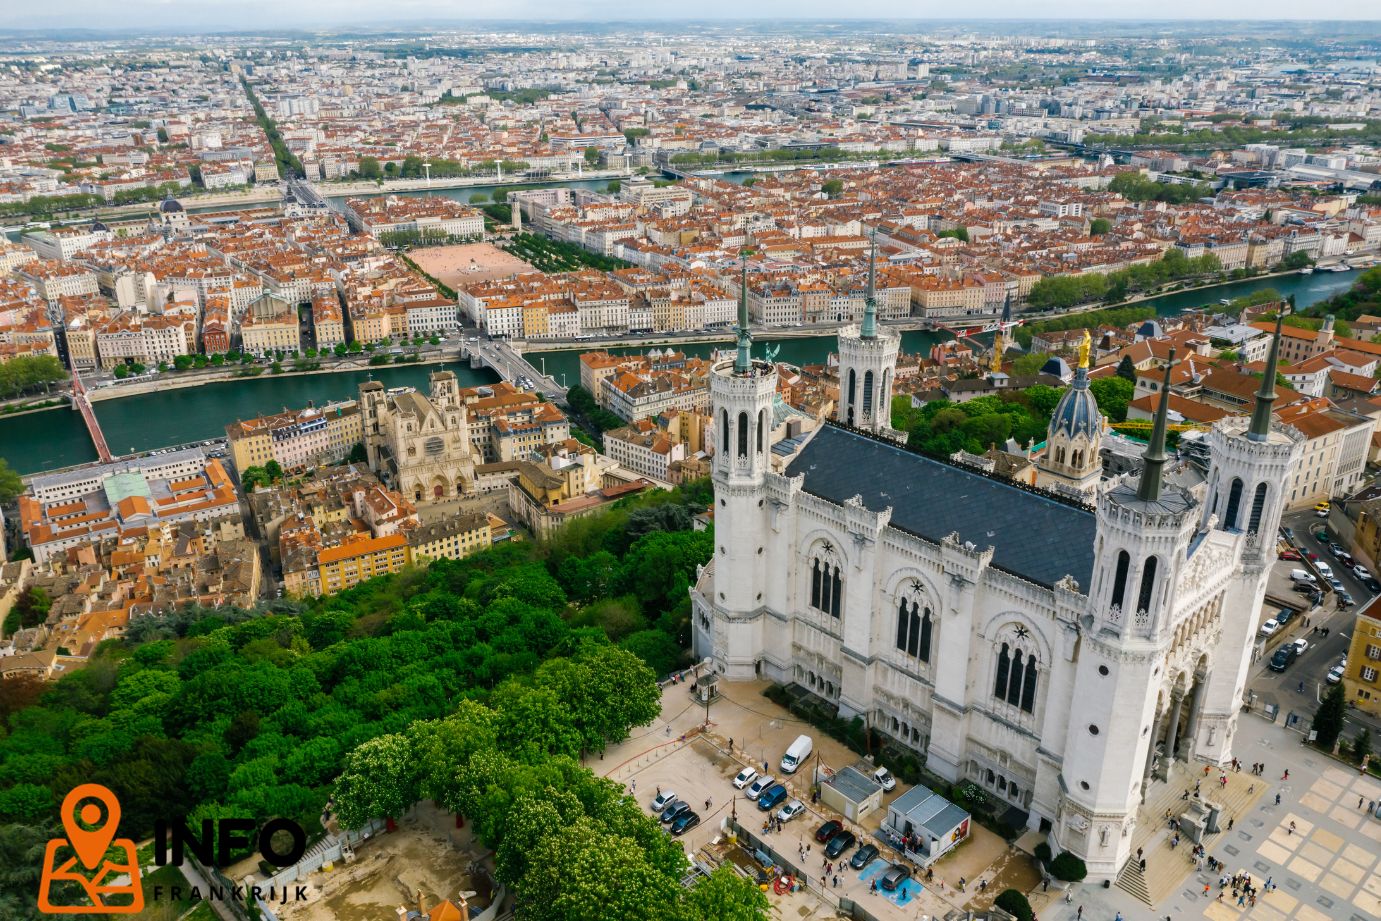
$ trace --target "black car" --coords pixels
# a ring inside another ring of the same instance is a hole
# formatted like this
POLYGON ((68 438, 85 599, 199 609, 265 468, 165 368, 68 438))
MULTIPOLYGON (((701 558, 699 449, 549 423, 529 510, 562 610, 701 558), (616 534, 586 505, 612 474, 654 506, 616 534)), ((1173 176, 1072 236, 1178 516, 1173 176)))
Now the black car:
POLYGON ((1284 627, 1293 617, 1295 613, 1291 608, 1281 608, 1275 618, 1280 627, 1284 627))
POLYGON ((1355 603, 1353 597, 1346 590, 1339 590, 1337 593, 1337 605, 1339 609, 1344 609, 1352 607, 1355 603))
POLYGON ((701 820, 699 815, 693 811, 687 810, 672 821, 670 827, 670 833, 674 836, 679 836, 685 833, 699 824, 701 820))
POLYGON ((1278 648, 1269 663, 1269 668, 1274 671, 1281 672, 1285 671, 1298 655, 1298 648, 1292 643, 1278 648))
POLYGON ((856 842, 855 834, 846 830, 842 830, 829 839, 825 849, 826 856, 833 859, 838 857, 856 842))
POLYGON ((911 878, 911 868, 898 864, 894 864, 880 877, 879 884, 885 891, 894 891, 911 878))
POLYGON ((661 813, 660 820, 663 823, 671 823, 683 814, 692 810, 688 802, 678 800, 670 805, 661 813))
POLYGON ((871 843, 860 846, 853 856, 850 861, 850 866, 856 870, 861 870, 879 856, 879 848, 871 843))
POLYGON ((1307 582, 1296 582, 1292 584, 1292 590, 1302 594, 1310 594, 1315 591, 1314 586, 1307 582))
POLYGON ((842 821, 832 820, 821 825, 814 833, 815 839, 818 843, 824 843, 830 840, 843 829, 842 821))
POLYGON ((1374 594, 1381 593, 1381 582, 1374 577, 1369 576, 1360 580, 1366 589, 1374 594))

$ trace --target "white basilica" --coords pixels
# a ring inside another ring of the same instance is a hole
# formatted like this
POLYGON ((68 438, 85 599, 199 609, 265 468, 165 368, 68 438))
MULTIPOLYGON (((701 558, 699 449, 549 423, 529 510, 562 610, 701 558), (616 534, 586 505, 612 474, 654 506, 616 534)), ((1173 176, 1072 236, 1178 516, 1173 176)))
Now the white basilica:
MULTIPOLYGON (((1262 387, 1251 419, 1224 419, 1211 432, 1211 463, 1202 499, 1165 479, 1166 386, 1140 476, 1088 480, 1104 426, 1082 372, 1053 414, 1050 442, 1070 450, 1047 471, 1066 488, 1038 490, 906 451, 886 428, 897 342, 877 327, 871 289, 863 327, 840 332, 840 419, 811 433, 778 474, 769 462, 771 407, 778 377, 773 363, 752 358, 745 303, 740 302, 737 356, 716 365, 710 382, 718 445, 713 461, 716 549, 693 589, 694 651, 729 679, 761 677, 802 686, 925 755, 928 769, 952 781, 968 778, 1028 815, 1028 824, 1086 861, 1091 877, 1111 877, 1127 858, 1144 787, 1163 777, 1173 759, 1222 765, 1228 762, 1282 504, 1280 489, 1300 456, 1301 435, 1271 418, 1272 388, 1262 387)), ((1279 330, 1264 381, 1274 380, 1279 330)))

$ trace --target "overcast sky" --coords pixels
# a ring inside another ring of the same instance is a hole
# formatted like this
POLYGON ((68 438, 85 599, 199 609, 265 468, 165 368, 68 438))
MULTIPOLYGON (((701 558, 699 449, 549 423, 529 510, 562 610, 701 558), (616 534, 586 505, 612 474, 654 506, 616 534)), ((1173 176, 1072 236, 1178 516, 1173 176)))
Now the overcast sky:
POLYGON ((1376 0, 1335 0, 1313 5, 1291 0, 1120 0, 1043 0, 974 0, 960 5, 932 0, 854 0, 846 4, 822 0, 699 0, 691 4, 634 2, 625 0, 335 0, 79 0, 45 3, 28 0, 0 0, 0 27, 153 28, 193 29, 214 28, 328 28, 337 25, 409 20, 465 20, 487 18, 601 21, 613 19, 722 18, 833 18, 837 16, 891 18, 1016 18, 1297 19, 1324 16, 1330 19, 1381 19, 1381 3, 1376 0))

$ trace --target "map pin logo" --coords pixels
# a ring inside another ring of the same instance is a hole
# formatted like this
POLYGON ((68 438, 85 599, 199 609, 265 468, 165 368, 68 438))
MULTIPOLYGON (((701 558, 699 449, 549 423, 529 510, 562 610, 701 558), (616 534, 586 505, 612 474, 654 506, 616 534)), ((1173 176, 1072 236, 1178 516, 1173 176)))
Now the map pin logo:
POLYGON ((69 792, 62 804, 61 817, 68 840, 83 865, 93 871, 104 857, 118 829, 121 810, 118 800, 108 788, 98 784, 89 783, 77 786, 69 792), (82 824, 93 826, 92 830, 83 829, 82 824), (106 818, 102 821, 102 804, 106 818), (99 802, 85 802, 93 799, 99 802))

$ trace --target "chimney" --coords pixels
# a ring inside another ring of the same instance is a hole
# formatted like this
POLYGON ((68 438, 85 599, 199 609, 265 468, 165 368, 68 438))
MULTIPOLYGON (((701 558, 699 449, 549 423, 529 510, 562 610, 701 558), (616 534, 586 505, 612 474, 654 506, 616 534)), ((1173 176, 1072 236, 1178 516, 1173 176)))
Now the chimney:
POLYGON ((417 891, 417 900, 419 916, 423 918, 427 917, 426 903, 424 894, 420 888, 417 891))

